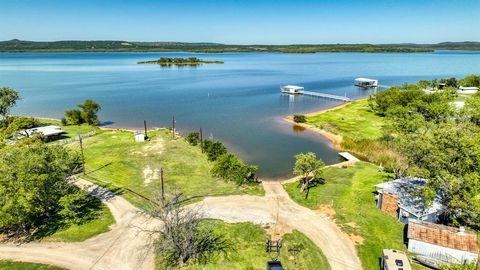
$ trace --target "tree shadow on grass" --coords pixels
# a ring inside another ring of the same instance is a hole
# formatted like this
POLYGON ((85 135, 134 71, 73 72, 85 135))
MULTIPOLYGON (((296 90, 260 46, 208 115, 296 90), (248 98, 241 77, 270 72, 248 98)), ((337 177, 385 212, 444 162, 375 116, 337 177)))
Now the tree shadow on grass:
POLYGON ((86 173, 87 175, 90 174, 94 173, 103 169, 113 164, 113 162, 108 162, 110 163, 107 163, 97 168, 90 171, 87 171, 86 173))
POLYGON ((59 214, 49 217, 44 218, 42 223, 28 239, 28 241, 37 240, 50 236, 73 225, 81 225, 91 221, 97 218, 102 214, 103 208, 102 201, 95 197, 86 193, 80 200, 75 201, 75 212, 68 217, 63 216, 59 214))

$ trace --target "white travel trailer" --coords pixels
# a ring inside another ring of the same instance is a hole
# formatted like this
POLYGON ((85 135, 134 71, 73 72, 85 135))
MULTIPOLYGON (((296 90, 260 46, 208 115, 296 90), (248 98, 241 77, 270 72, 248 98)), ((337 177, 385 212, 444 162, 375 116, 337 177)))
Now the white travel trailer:
POLYGON ((377 87, 378 85, 378 80, 371 79, 367 78, 357 78, 353 81, 355 81, 355 86, 362 87, 377 87))

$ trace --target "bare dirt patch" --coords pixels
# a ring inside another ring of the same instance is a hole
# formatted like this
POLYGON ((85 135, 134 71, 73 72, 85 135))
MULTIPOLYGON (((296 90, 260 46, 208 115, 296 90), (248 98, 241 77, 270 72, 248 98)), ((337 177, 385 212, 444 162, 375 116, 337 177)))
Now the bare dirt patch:
POLYGON ((156 139, 151 141, 146 144, 143 148, 144 156, 147 156, 151 154, 159 154, 163 152, 164 148, 164 140, 159 138, 156 139))
POLYGON ((317 212, 325 214, 331 218, 333 218, 336 214, 336 212, 333 207, 333 204, 330 204, 326 205, 320 205, 318 209, 316 210, 317 212))
POLYGON ((267 234, 269 234, 271 238, 271 240, 275 240, 274 241, 282 239, 283 235, 290 233, 293 231, 293 228, 285 224, 281 223, 277 223, 275 224, 271 224, 267 227, 264 227, 265 231, 266 229, 267 234))
POLYGON ((146 185, 154 181, 159 179, 159 169, 153 169, 149 166, 146 166, 143 171, 144 179, 144 184, 146 185))
POLYGON ((361 236, 353 234, 348 234, 348 237, 353 241, 355 245, 359 245, 363 244, 364 240, 365 239, 361 236))

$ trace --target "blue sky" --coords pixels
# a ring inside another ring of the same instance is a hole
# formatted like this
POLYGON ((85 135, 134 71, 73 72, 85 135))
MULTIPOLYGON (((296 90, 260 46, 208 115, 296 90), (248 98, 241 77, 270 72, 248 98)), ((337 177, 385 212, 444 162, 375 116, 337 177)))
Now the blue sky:
POLYGON ((319 0, 315 1, 303 0, 292 1, 277 0, 253 1, 245 0, 241 1, 225 0, 221 1, 181 0, 137 0, 133 1, 93 0, 72 1, 68 0, 0 0, 0 41, 16 38, 26 40, 109 40, 154 41, 215 42, 234 44, 281 44, 304 43, 396 43, 403 42, 432 43, 446 41, 480 41, 480 0, 375 0, 369 1, 319 0))

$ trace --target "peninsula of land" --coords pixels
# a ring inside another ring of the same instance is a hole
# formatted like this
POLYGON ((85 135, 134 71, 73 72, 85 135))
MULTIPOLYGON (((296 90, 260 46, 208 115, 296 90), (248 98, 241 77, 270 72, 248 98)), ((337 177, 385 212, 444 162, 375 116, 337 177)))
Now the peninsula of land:
POLYGON ((157 60, 143 61, 137 62, 137 64, 156 64, 164 66, 168 66, 175 65, 179 66, 186 65, 194 66, 204 64, 224 64, 224 62, 223 61, 213 60, 205 60, 194 57, 184 58, 167 58, 163 57, 157 60))

